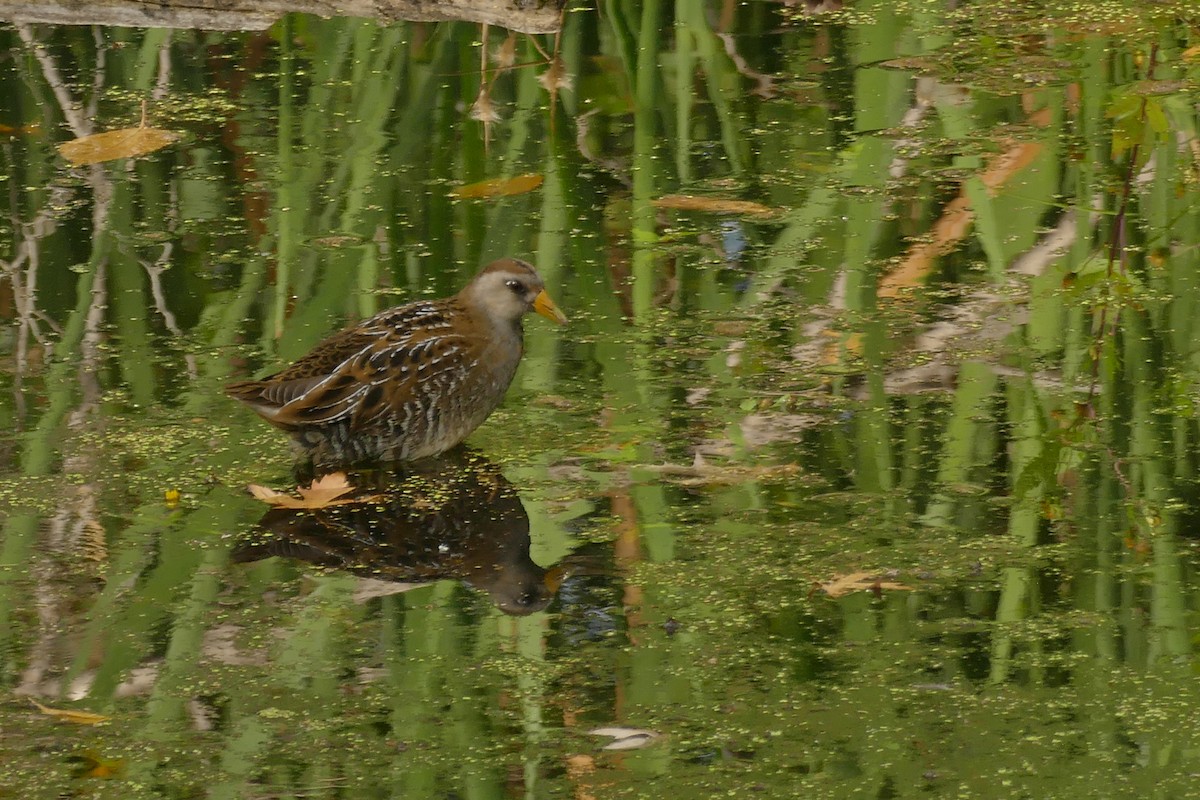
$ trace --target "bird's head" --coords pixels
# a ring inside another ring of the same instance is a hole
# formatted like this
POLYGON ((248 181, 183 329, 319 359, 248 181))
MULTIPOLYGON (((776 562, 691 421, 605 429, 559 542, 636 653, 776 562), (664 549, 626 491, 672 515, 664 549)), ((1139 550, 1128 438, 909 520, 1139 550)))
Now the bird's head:
POLYGON ((567 323, 567 318, 557 307, 546 292, 541 278, 530 264, 514 258, 505 258, 490 263, 464 288, 462 292, 474 307, 481 309, 492 321, 514 323, 527 312, 533 311, 561 325, 567 323))

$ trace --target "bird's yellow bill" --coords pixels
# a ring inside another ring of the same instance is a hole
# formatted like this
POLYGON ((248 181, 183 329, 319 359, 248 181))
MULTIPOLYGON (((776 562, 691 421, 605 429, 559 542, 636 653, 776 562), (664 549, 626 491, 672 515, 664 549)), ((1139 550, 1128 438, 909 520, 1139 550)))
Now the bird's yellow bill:
POLYGON ((533 309, 539 314, 561 325, 566 323, 568 319, 564 313, 557 307, 545 290, 541 290, 535 298, 533 304, 533 309))

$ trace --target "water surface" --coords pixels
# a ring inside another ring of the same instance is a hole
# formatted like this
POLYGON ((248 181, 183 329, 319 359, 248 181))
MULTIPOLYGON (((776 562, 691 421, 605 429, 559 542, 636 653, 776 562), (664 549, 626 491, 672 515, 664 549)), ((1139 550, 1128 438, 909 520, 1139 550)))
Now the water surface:
POLYGON ((480 26, 287 17, 265 32, 2 26, 3 186, 0 363, 0 647, 6 721, 0 734, 0 788, 19 797, 872 797, 1192 797, 1200 770, 1196 568, 1200 232, 1196 95, 1200 82, 1200 19, 1187 3, 1102 2, 1058 12, 1030 3, 866 3, 812 17, 776 3, 615 3, 567 13, 561 36, 516 36, 480 26), (535 262, 571 325, 528 319, 525 360, 505 403, 457 454, 415 477, 383 469, 349 475, 365 504, 306 512, 271 512, 246 485, 290 491, 302 476, 283 437, 220 392, 227 381, 271 373, 341 326, 400 301, 451 294, 485 262, 507 254, 535 262), (139 125, 145 98, 148 125, 180 134, 176 142, 143 157, 73 167, 55 148, 76 136, 139 125), (45 713, 29 701, 106 719, 45 713))

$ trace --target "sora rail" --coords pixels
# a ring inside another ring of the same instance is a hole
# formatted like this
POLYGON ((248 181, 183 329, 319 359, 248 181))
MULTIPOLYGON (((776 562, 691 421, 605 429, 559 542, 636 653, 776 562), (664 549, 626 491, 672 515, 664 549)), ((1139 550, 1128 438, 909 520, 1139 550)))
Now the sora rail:
POLYGON ((568 320, 545 292, 542 280, 530 264, 512 257, 487 264, 457 295, 440 300, 420 301, 394 307, 330 336, 285 370, 263 379, 229 384, 225 392, 292 436, 300 451, 319 465, 370 460, 414 460, 444 452, 465 439, 499 405, 514 375, 523 352, 522 316, 532 310, 562 325, 568 320))

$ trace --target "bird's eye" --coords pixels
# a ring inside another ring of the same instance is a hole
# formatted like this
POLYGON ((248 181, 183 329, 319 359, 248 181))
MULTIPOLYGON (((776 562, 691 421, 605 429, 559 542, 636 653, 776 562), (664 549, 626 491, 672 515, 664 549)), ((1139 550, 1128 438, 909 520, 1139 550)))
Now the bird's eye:
POLYGON ((505 281, 505 285, 516 294, 521 294, 524 292, 524 288, 520 282, 513 279, 505 281))

